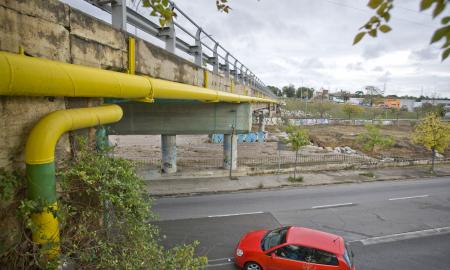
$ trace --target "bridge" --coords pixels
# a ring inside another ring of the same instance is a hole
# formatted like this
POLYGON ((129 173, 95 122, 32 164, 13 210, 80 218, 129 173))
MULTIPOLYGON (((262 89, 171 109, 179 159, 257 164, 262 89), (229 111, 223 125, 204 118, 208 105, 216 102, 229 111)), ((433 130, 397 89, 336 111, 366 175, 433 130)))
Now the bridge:
MULTIPOLYGON (((176 6, 178 13, 187 18, 197 29, 195 34, 189 33, 184 26, 174 22, 163 28, 126 5, 126 0, 104 1, 88 1, 96 7, 110 13, 112 25, 56 0, 35 0, 31 1, 0 1, 0 97, 1 101, 0 120, 0 135, 3 142, 0 146, 0 167, 8 169, 22 166, 24 159, 27 171, 28 199, 49 202, 42 211, 31 218, 39 230, 33 233, 33 241, 38 243, 59 242, 58 219, 47 209, 57 209, 55 169, 57 160, 67 158, 74 149, 73 135, 81 132, 94 139, 95 129, 107 126, 108 134, 162 134, 162 173, 176 173, 176 134, 225 134, 224 145, 224 168, 236 169, 237 143, 235 134, 250 132, 253 111, 264 108, 269 111, 273 110, 277 102, 260 79, 176 6), (164 49, 126 30, 129 25, 165 43, 164 49), (183 31, 194 39, 193 45, 176 35, 177 31, 183 31), (213 48, 205 43, 204 36, 214 43, 213 48)), ((48 251, 49 256, 59 253, 59 246, 48 251)))

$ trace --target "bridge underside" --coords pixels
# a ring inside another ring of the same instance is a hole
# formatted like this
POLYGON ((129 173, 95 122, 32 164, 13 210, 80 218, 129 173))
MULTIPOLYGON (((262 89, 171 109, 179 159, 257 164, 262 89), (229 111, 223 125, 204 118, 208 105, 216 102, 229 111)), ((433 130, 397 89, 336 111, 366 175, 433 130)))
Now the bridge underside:
POLYGON ((234 104, 232 103, 204 103, 196 102, 159 100, 154 103, 130 102, 118 104, 122 107, 124 114, 121 121, 111 126, 109 134, 118 135, 156 135, 160 134, 169 135, 200 134, 231 134, 234 127, 234 133, 247 133, 251 131, 252 117, 251 112, 251 105, 247 103, 234 104))

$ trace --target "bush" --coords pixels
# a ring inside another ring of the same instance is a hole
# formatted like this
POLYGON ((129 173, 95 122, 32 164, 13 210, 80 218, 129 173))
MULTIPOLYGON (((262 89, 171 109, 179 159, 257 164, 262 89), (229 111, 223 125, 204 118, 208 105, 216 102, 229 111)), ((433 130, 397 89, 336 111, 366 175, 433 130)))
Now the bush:
POLYGON ((375 178, 375 176, 373 172, 363 172, 365 173, 360 173, 359 175, 371 178, 375 178))
MULTIPOLYGON (((63 261, 73 264, 75 269, 195 269, 203 267, 207 261, 205 257, 197 257, 193 254, 198 243, 180 246, 167 250, 161 245, 158 228, 150 223, 154 218, 150 210, 151 200, 147 195, 144 182, 136 175, 133 163, 124 159, 112 157, 105 152, 99 153, 88 148, 82 139, 80 149, 75 159, 61 168, 58 177, 58 198, 59 209, 57 213, 60 222, 61 234, 61 257, 54 264, 59 264, 63 261)), ((15 208, 15 212, 20 209, 19 219, 21 224, 20 231, 22 236, 16 244, 1 254, 0 264, 10 269, 35 269, 53 267, 45 264, 37 248, 29 239, 31 224, 28 218, 35 208, 37 203, 22 198, 20 206, 15 208)))
POLYGON ((362 148, 364 151, 373 152, 377 147, 382 148, 387 148, 392 146, 395 144, 395 140, 391 137, 386 135, 382 135, 379 128, 377 126, 373 125, 365 125, 366 131, 366 133, 363 133, 358 136, 358 142, 362 144, 362 148))
POLYGON ((290 176, 288 179, 289 182, 294 182, 292 183, 297 182, 303 182, 304 178, 303 180, 303 176, 299 176, 295 177, 290 176))

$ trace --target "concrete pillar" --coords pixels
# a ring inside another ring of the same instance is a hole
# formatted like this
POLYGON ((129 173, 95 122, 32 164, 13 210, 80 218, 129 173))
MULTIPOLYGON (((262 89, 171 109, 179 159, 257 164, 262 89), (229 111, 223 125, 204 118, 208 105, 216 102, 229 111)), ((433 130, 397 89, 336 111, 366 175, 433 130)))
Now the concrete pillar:
POLYGON ((237 168, 237 136, 235 135, 228 134, 224 134, 223 148, 224 152, 224 168, 226 169, 230 169, 230 165, 232 170, 238 169, 237 168))
POLYGON ((174 173, 177 171, 177 167, 176 162, 177 161, 176 154, 176 135, 161 135, 161 148, 162 160, 161 169, 162 173, 174 173))
POLYGON ((260 132, 264 132, 265 130, 265 123, 264 118, 265 118, 263 113, 262 112, 259 116, 259 130, 260 132))

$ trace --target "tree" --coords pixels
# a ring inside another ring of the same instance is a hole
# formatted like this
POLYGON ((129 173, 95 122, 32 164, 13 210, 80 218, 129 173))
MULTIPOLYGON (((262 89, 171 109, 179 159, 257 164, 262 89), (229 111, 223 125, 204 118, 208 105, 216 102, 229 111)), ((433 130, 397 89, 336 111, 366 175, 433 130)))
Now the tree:
POLYGON ((413 143, 418 144, 423 146, 432 152, 432 164, 430 170, 431 173, 434 173, 434 167, 436 152, 442 152, 448 147, 450 139, 450 125, 442 121, 440 117, 434 113, 428 113, 425 118, 421 119, 419 123, 416 126, 412 135, 412 139, 413 143))
POLYGON ((266 87, 273 92, 276 96, 282 96, 282 92, 281 89, 277 88, 279 87, 271 86, 270 85, 266 87))
POLYGON ((359 90, 360 91, 356 91, 355 94, 355 96, 359 97, 363 97, 364 96, 364 92, 359 90))
POLYGON ((296 91, 295 86, 291 84, 288 86, 284 86, 282 89, 283 95, 287 97, 288 98, 290 98, 295 97, 296 91))
MULTIPOLYGON (((150 15, 159 18, 159 22, 161 26, 164 26, 173 20, 173 17, 176 17, 177 15, 172 6, 169 0, 143 0, 138 2, 141 3, 143 7, 149 8, 152 10, 150 15)), ((227 4, 228 0, 216 0, 216 5, 217 9, 221 12, 228 13, 232 8, 227 4)), ((131 0, 133 3, 139 0, 131 0)))
POLYGON ((301 147, 307 145, 309 145, 310 141, 309 136, 307 130, 294 126, 289 126, 285 129, 288 134, 287 142, 290 143, 292 148, 295 152, 295 158, 294 177, 294 181, 296 181, 296 174, 298 157, 298 153, 301 147))
POLYGON ((297 97, 302 98, 302 97, 304 98, 311 99, 313 96, 314 90, 313 88, 303 87, 299 87, 297 90, 296 95, 297 97))
POLYGON ((348 119, 350 120, 351 119, 351 115, 363 112, 363 109, 359 106, 346 103, 343 107, 343 112, 348 115, 348 119))
POLYGON ((358 142, 362 144, 362 149, 365 151, 370 151, 372 154, 377 147, 383 148, 387 148, 391 146, 395 143, 395 140, 391 137, 386 135, 382 135, 380 132, 380 128, 374 125, 368 124, 369 125, 365 125, 366 131, 367 132, 359 134, 358 138, 358 142))
POLYGON ((424 114, 430 113, 434 113, 439 116, 442 117, 445 115, 446 111, 443 104, 440 104, 434 105, 431 103, 424 103, 421 108, 421 112, 424 114))
MULTIPOLYGON (((391 17, 391 11, 394 7, 394 0, 369 0, 368 5, 370 8, 376 10, 376 14, 369 19, 359 30, 363 30, 354 37, 353 45, 357 44, 367 34, 376 39, 378 31, 386 34, 392 30, 388 23, 391 17)), ((437 29, 433 34, 430 41, 430 45, 441 40, 446 40, 441 48, 442 52, 442 62, 450 55, 450 16, 446 16, 441 19, 442 27, 437 29)), ((433 19, 440 15, 446 8, 450 1, 450 0, 420 0, 420 11, 424 11, 431 8, 434 5, 432 13, 433 19)))
POLYGON ((397 127, 399 127, 399 120, 400 112, 403 110, 399 108, 390 108, 389 110, 391 114, 392 114, 396 117, 397 127))
POLYGON ((329 111, 331 110, 332 106, 332 104, 331 103, 326 101, 324 103, 323 101, 318 103, 317 108, 320 114, 320 118, 323 118, 324 114, 329 111))

